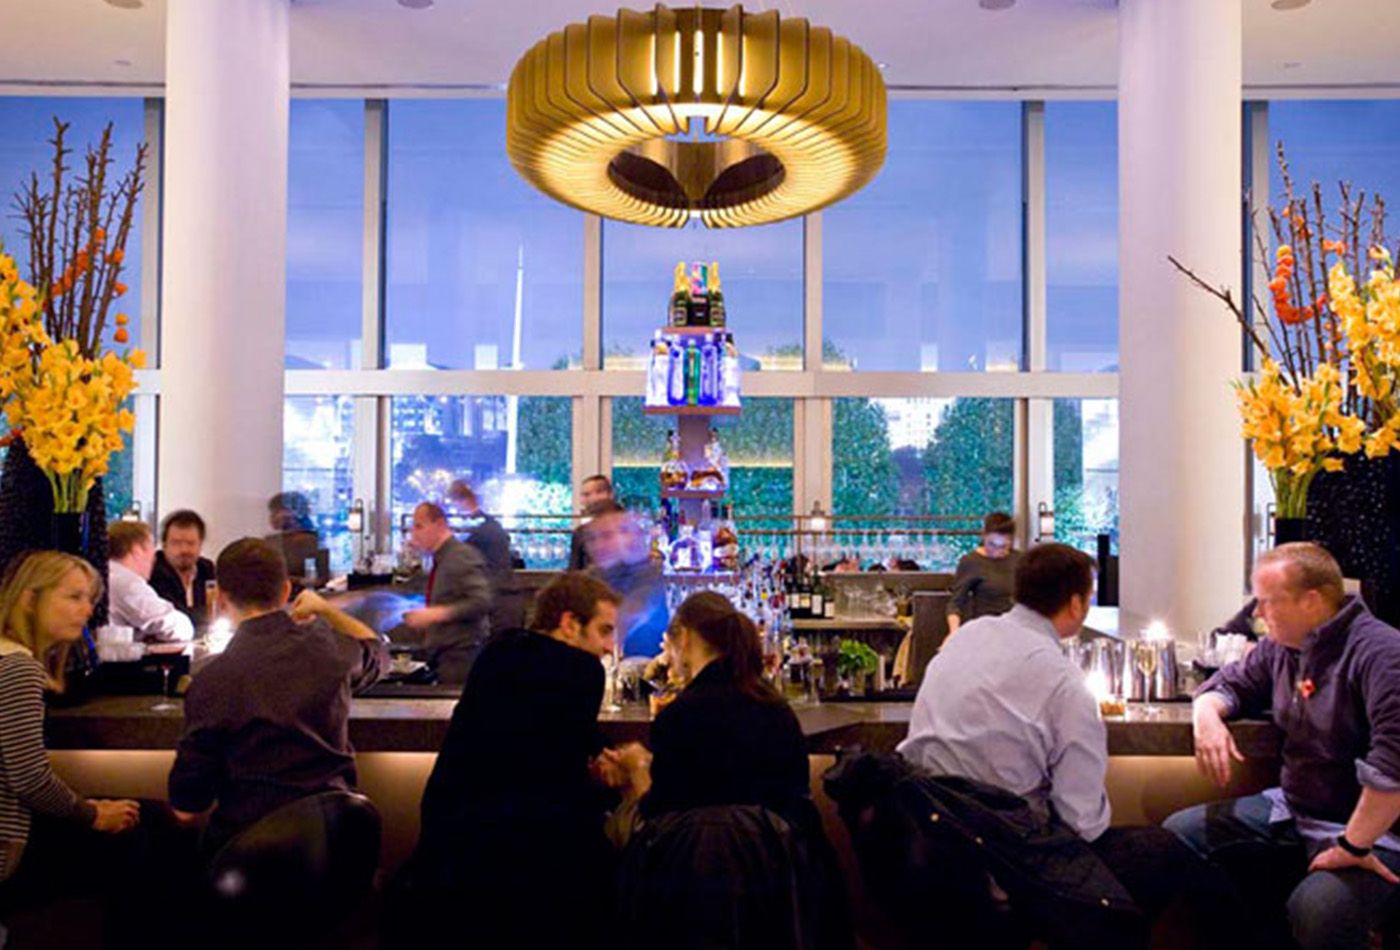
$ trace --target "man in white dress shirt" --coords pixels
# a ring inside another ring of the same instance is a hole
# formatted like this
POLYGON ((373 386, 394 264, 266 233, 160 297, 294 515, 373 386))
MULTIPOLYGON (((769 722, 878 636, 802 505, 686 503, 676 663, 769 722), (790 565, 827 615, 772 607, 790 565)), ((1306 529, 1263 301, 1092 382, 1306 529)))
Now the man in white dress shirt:
POLYGON ((109 615, 111 624, 132 627, 138 640, 187 641, 193 638, 192 621, 172 603, 160 597, 148 582, 156 557, 156 545, 150 527, 142 522, 118 521, 109 525, 109 615))
POLYGON ((1105 728, 1079 668, 1063 654, 1060 641, 1078 636, 1093 595, 1094 563, 1087 555, 1064 544, 1044 544, 1027 551, 1014 572, 1014 606, 1007 614, 980 617, 964 625, 929 664, 914 704, 908 737, 897 747, 903 758, 935 774, 961 776, 997 786, 1024 798, 1032 809, 1076 832, 1117 878, 1151 921, 1180 900, 1203 922, 1210 921, 1208 946, 1242 947, 1249 944, 1238 928, 1219 924, 1235 894, 1228 881, 1160 828, 1110 827, 1111 815, 1105 782, 1108 762, 1105 728))

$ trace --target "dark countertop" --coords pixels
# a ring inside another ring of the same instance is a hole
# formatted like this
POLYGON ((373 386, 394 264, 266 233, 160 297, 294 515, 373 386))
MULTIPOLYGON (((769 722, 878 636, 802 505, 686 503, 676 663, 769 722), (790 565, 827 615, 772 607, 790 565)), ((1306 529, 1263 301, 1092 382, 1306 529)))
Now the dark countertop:
MULTIPOLYGON (((183 713, 178 699, 173 710, 154 712, 157 696, 113 696, 96 698, 76 707, 50 709, 46 733, 50 749, 173 749, 183 729, 183 713)), ((353 701, 349 734, 357 751, 436 752, 440 746, 456 700, 440 698, 374 698, 353 701)), ((812 754, 830 753, 843 746, 859 745, 871 751, 890 751, 907 733, 912 703, 844 703, 794 706, 812 754)), ((1144 705, 1130 704, 1126 715, 1106 719, 1109 754, 1116 756, 1190 756, 1193 750, 1189 703, 1144 705)), ((600 714, 600 726, 610 742, 645 740, 651 720, 646 707, 638 705, 600 714)), ((1269 722, 1249 720, 1231 725, 1240 749, 1247 757, 1276 758, 1280 740, 1276 728, 1269 722)))

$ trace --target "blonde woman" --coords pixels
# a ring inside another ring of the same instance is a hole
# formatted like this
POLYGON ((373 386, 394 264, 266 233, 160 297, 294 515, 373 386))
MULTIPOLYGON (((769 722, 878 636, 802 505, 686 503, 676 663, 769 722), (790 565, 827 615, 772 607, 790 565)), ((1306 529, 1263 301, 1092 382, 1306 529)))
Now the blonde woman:
POLYGON ((71 643, 80 639, 102 586, 97 572, 84 560, 54 551, 36 551, 17 557, 0 584, 0 883, 0 893, 12 900, 21 886, 26 895, 47 890, 52 875, 72 874, 84 862, 81 837, 92 832, 119 833, 134 827, 139 819, 139 804, 125 800, 88 800, 77 794, 53 773, 43 742, 44 691, 61 691, 63 662, 71 643), (53 847, 39 843, 51 835, 53 847), (25 859, 26 843, 34 853, 25 859))

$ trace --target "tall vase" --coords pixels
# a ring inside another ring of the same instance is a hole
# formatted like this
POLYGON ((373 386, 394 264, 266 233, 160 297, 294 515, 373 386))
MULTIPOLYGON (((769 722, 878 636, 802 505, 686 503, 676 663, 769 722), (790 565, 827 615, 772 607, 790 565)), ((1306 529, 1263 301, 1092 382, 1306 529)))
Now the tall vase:
POLYGON ((80 557, 85 557, 88 544, 88 518, 86 510, 81 512, 54 512, 50 518, 50 545, 52 549, 80 557))
POLYGON ((1294 542, 1308 540, 1307 519, 1300 517, 1287 518, 1275 516, 1274 523, 1274 546, 1294 542))

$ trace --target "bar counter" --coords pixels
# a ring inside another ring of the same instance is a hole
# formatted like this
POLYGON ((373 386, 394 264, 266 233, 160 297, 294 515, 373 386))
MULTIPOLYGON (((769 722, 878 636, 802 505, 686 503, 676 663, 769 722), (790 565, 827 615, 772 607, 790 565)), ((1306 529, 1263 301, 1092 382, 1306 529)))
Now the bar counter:
MULTIPOLYGON (((114 696, 96 698, 78 706, 50 710, 46 737, 50 749, 173 750, 183 727, 182 708, 153 712, 156 696, 114 696)), ((455 702, 453 698, 357 698, 351 707, 351 740, 358 752, 436 752, 441 745, 455 702)), ((811 755, 833 754, 838 748, 858 745, 871 751, 889 751, 905 736, 912 708, 910 703, 832 702, 795 706, 811 755)), ((1129 704, 1126 715, 1105 719, 1110 756, 1189 756, 1193 754, 1189 703, 1168 703, 1151 705, 1129 704)), ((600 725, 610 743, 647 739, 650 717, 645 706, 638 705, 600 714, 600 725)), ((1242 754, 1251 758, 1274 758, 1278 754, 1279 736, 1273 724, 1262 721, 1242 721, 1231 726, 1242 754)))

